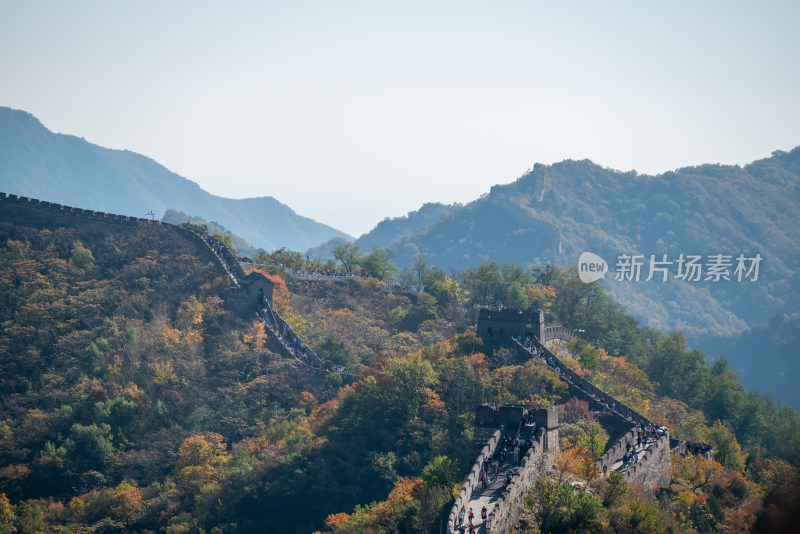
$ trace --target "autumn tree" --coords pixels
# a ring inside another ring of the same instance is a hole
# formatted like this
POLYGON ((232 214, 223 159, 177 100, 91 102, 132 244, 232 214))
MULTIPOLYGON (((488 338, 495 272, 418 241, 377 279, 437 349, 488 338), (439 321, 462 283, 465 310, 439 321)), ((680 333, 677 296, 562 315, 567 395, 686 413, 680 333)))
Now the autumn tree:
POLYGON ((5 493, 0 493, 0 534, 12 534, 16 532, 14 525, 16 517, 14 513, 14 507, 10 502, 5 493))
POLYGON ((364 532, 410 532, 414 531, 415 518, 419 510, 420 504, 420 499, 424 493, 423 481, 419 479, 402 479, 397 481, 386 500, 373 503, 367 506, 357 506, 352 514, 340 513, 329 515, 325 522, 330 532, 337 534, 356 534, 364 532))
POLYGON ((267 338, 264 325, 261 321, 253 320, 247 329, 242 335, 242 340, 250 349, 259 350, 263 348, 267 338))
POLYGON ((542 308, 546 313, 549 312, 556 297, 555 289, 550 286, 540 284, 524 285, 524 290, 528 297, 531 306, 535 308, 542 308))
POLYGON ((82 269, 93 265, 95 260, 91 251, 83 245, 80 241, 76 241, 73 245, 71 252, 71 262, 78 267, 82 269))
POLYGON ((187 493, 195 494, 200 493, 209 493, 220 489, 220 482, 224 473, 223 469, 230 459, 222 436, 216 433, 207 433, 190 436, 183 441, 178 452, 178 458, 174 467, 174 472, 180 488, 187 493))
POLYGON ((426 291, 431 295, 435 297, 440 305, 444 307, 451 306, 463 306, 468 302, 469 292, 462 288, 458 281, 448 276, 442 278, 433 280, 426 287, 426 291))
POLYGON ((114 516, 125 520, 129 519, 142 509, 143 505, 143 500, 141 492, 137 487, 126 481, 124 481, 114 488, 112 498, 111 512, 114 516))
POLYGON ((721 464, 712 459, 707 459, 700 455, 690 455, 686 458, 680 458, 680 464, 682 472, 681 475, 690 484, 693 491, 705 488, 717 476, 721 473, 723 469, 721 464))
POLYGON ((273 284, 273 288, 272 305, 275 311, 282 315, 289 310, 291 300, 291 296, 285 281, 281 276, 275 274, 263 273, 273 284))
POLYGON ((203 305, 194 295, 180 305, 177 314, 177 323, 182 328, 188 328, 196 326, 202 323, 203 319, 203 305))

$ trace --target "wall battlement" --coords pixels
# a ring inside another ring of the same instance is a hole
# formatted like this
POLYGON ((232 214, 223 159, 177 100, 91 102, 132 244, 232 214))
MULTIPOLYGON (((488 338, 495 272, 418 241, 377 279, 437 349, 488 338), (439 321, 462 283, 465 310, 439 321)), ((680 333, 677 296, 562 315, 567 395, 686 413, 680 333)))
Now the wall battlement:
MULTIPOLYGON (((488 516, 485 529, 485 533, 496 534, 503 534, 510 531, 516 522, 520 512, 525 503, 525 495, 535 484, 539 477, 544 475, 552 469, 554 457, 560 453, 558 442, 558 431, 548 438, 549 429, 539 428, 536 432, 536 440, 523 459, 520 467, 511 485, 507 487, 502 496, 495 504, 488 516)), ((557 417, 556 407, 551 407, 555 412, 557 417)))
POLYGON ((567 342, 577 340, 578 336, 573 330, 559 326, 550 326, 544 328, 543 334, 540 339, 543 344, 546 344, 552 341, 560 341, 567 342))
MULTIPOLYGON (((514 481, 504 490, 501 498, 495 502, 489 515, 485 532, 503 533, 508 530, 524 501, 524 496, 540 476, 544 474, 552 465, 554 456, 559 453, 558 420, 558 412, 556 407, 534 410, 533 418, 536 425, 531 446, 522 461, 514 481)), ((488 406, 479 406, 476 411, 476 424, 491 425, 496 421, 514 421, 512 426, 498 428, 482 449, 465 481, 448 518, 448 532, 453 532, 457 525, 458 511, 472 500, 476 490, 480 485, 480 473, 484 459, 493 456, 505 432, 516 435, 516 423, 521 418, 523 408, 519 406, 502 406, 497 413, 488 406), (493 414, 499 416, 494 419, 493 414)))

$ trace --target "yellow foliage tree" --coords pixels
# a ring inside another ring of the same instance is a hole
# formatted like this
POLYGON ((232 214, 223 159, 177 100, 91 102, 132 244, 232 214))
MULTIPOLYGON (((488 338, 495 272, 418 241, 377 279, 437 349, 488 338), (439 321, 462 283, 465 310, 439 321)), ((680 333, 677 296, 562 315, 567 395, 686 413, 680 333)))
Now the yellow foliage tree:
POLYGON ((201 324, 203 320, 203 305, 195 296, 191 296, 188 300, 182 303, 179 308, 177 314, 177 322, 179 327, 183 329, 189 328, 193 326, 201 324))
POLYGON ((129 519, 136 513, 142 509, 143 501, 140 490, 136 487, 127 482, 121 482, 114 490, 112 498, 112 504, 111 511, 117 517, 123 519, 129 519))
POLYGON ((79 268, 84 268, 93 265, 94 259, 92 252, 79 241, 73 242, 70 261, 79 268))
POLYGON ((672 478, 673 482, 682 482, 688 485, 692 491, 704 488, 716 479, 723 471, 723 466, 714 460, 709 460, 702 456, 687 455, 686 457, 672 456, 672 478))
POLYGON ((181 332, 177 329, 165 328, 161 333, 164 341, 168 344, 176 344, 180 342, 181 336, 181 332))
POLYGON ((203 321, 208 322, 214 319, 215 317, 223 312, 222 306, 223 304, 223 300, 216 296, 209 296, 204 300, 203 305, 203 321))
POLYGON ((162 362, 156 362, 150 365, 150 368, 153 375, 153 383, 158 386, 167 387, 175 385, 179 382, 173 363, 170 361, 166 361, 162 362))
POLYGON ((14 507, 10 502, 5 493, 0 493, 0 532, 6 532, 10 533, 15 531, 13 524, 16 518, 14 511, 14 507))
POLYGON ((591 482, 599 476, 597 465, 587 448, 582 446, 576 445, 565 450, 555 458, 555 464, 558 475, 558 484, 570 478, 570 475, 576 475, 587 482, 591 482))
POLYGON ((223 469, 230 459, 226 450, 226 446, 221 435, 216 433, 207 433, 188 437, 182 443, 178 453, 178 459, 175 465, 174 472, 179 485, 185 492, 197 493, 205 486, 219 482, 223 475, 223 469))
POLYGON ((300 395, 298 402, 298 406, 302 408, 309 414, 317 407, 318 403, 316 397, 312 394, 308 392, 304 391, 300 395))
POLYGON ((263 348, 267 337, 263 323, 257 321, 253 321, 250 326, 242 335, 242 341, 250 348, 256 350, 263 348))
POLYGON ((534 307, 541 308, 546 312, 549 311, 556 297, 555 288, 549 285, 538 284, 534 285, 527 285, 523 288, 530 301, 530 305, 534 307))

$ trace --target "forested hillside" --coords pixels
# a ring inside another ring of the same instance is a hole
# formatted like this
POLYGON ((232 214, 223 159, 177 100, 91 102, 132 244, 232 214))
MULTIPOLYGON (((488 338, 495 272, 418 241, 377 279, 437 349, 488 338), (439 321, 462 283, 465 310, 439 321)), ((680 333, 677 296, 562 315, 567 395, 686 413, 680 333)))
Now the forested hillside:
MULTIPOLYGON (((685 410, 684 437, 714 444, 718 461, 687 466, 658 500, 633 488, 616 488, 608 502, 595 492, 576 493, 591 531, 629 532, 626 526, 647 517, 658 529, 697 530, 773 525, 782 520, 796 493, 796 460, 800 445, 800 420, 796 412, 744 391, 736 376, 723 363, 710 368, 700 353, 687 350, 680 335, 665 336, 639 326, 595 284, 581 284, 574 273, 547 266, 531 273, 518 266, 483 265, 458 274, 464 285, 439 270, 419 263, 416 282, 423 292, 397 293, 395 285, 354 276, 345 282, 298 282, 270 274, 276 284, 275 307, 320 355, 334 359, 358 375, 358 382, 346 387, 337 373, 323 373, 265 349, 270 331, 232 316, 221 305, 228 281, 214 264, 202 260, 195 245, 169 225, 58 224, 33 227, 0 222, 0 378, 0 527, 7 532, 299 532, 434 532, 472 462, 474 408, 484 401, 541 406, 562 405, 564 456, 557 462, 562 473, 604 488, 590 467, 598 454, 596 416, 569 398, 567 384, 538 360, 513 364, 503 352, 487 359, 473 331, 476 305, 540 305, 564 326, 584 325, 595 346, 580 342, 570 347, 580 372, 630 406, 659 420, 666 410, 685 410)), ((541 525, 553 533, 571 520, 560 512, 541 525)), ((552 506, 563 511, 571 504, 557 502, 552 506)))
MULTIPOLYGON (((88 525, 100 521, 112 532, 183 522, 179 514, 201 494, 210 499, 219 490, 213 469, 201 473, 192 467, 197 459, 255 435, 269 419, 297 406, 303 390, 320 386, 321 380, 262 350, 263 333, 224 312, 221 298, 228 282, 198 257, 196 247, 174 230, 158 225, 131 227, 101 224, 76 227, 29 228, 1 223, 3 249, 1 262, 0 401, 0 488, 16 505, 13 512, 18 533, 49 531, 57 524, 88 525)), ((10 512, 7 507, 0 512, 0 525, 10 512)))

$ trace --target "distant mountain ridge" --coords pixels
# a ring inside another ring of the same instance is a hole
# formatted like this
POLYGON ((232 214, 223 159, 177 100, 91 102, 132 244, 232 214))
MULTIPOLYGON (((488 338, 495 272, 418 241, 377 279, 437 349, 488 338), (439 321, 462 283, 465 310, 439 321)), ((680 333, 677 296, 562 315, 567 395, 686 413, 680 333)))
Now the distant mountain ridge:
MULTIPOLYGON (((460 206, 460 204, 446 205, 439 203, 426 203, 417 210, 410 212, 405 216, 393 218, 386 218, 378 224, 369 232, 363 235, 353 242, 363 250, 368 251, 374 246, 383 246, 387 243, 391 243, 400 238, 423 230, 460 206)), ((311 257, 326 258, 333 258, 333 248, 349 241, 342 238, 336 238, 312 248, 307 251, 311 257)))
POLYGON ((539 165, 512 183, 494 186, 489 193, 465 205, 450 206, 416 228, 403 232, 404 218, 386 220, 356 241, 358 245, 370 243, 393 249, 398 266, 411 266, 415 255, 420 253, 429 263, 444 269, 460 269, 487 261, 528 265, 549 261, 562 265, 576 264, 581 252, 589 250, 606 258, 612 272, 602 284, 638 318, 657 328, 684 329, 690 337, 694 333, 730 334, 764 322, 777 314, 792 314, 800 308, 800 147, 788 152, 776 151, 772 156, 744 166, 703 165, 652 176, 603 168, 587 160, 562 162, 551 165, 539 165), (676 257, 680 254, 760 254, 764 257, 758 282, 646 282, 642 281, 625 283, 612 280, 617 258, 621 253, 676 257), (382 227, 393 225, 396 231, 386 233, 382 227))
POLYGON ((151 209, 159 219, 168 208, 217 222, 255 245, 269 250, 284 247, 302 250, 318 245, 332 238, 351 238, 347 234, 296 213, 291 208, 271 197, 240 199, 227 199, 210 194, 195 183, 170 171, 150 158, 133 152, 107 149, 73 136, 53 133, 27 112, 0 106, 0 191, 32 197, 82 208, 142 217, 151 209))

